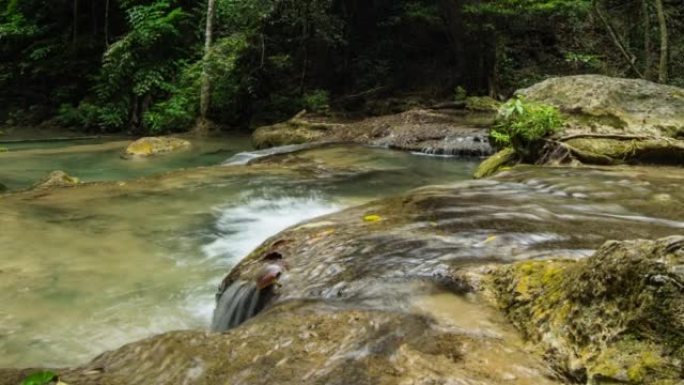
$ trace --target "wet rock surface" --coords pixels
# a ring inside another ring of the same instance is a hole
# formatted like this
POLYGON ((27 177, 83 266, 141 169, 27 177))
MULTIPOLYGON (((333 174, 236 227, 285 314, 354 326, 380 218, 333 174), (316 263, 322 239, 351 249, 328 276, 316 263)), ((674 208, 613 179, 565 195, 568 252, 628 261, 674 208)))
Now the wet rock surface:
MULTIPOLYGON (((478 334, 474 331, 442 326, 427 316, 371 310, 355 309, 317 303, 293 302, 275 307, 239 328, 223 334, 194 331, 173 332, 148 339, 102 355, 84 367, 60 372, 62 380, 70 385, 103 384, 200 384, 211 385, 227 383, 234 384, 436 384, 461 383, 465 378, 469 384, 557 384, 548 368, 526 355, 514 342, 499 334, 478 334)), ((15 385, 25 372, 0 370, 0 385, 15 385)))
POLYGON ((682 173, 671 175, 646 168, 631 172, 590 170, 518 168, 490 181, 466 182, 448 186, 426 187, 405 195, 345 210, 287 230, 265 243, 235 268, 227 278, 226 284, 238 279, 250 281, 255 279, 271 253, 280 253, 290 267, 279 290, 281 298, 369 298, 369 292, 384 298, 396 296, 405 281, 428 280, 449 285, 444 279, 453 268, 496 261, 511 261, 560 255, 584 257, 607 240, 642 238, 647 224, 649 235, 660 237, 680 233, 684 227, 684 208, 677 205, 684 200, 678 186, 684 177, 682 173), (672 200, 660 201, 648 199, 666 193, 672 200))
POLYGON ((490 155, 493 151, 489 141, 487 127, 492 123, 494 114, 490 111, 476 112, 467 112, 463 110, 438 110, 414 109, 402 113, 365 119, 359 121, 331 123, 325 118, 299 114, 289 121, 270 126, 261 127, 256 130, 253 137, 257 148, 322 141, 333 142, 352 142, 386 147, 395 149, 439 155, 483 156, 490 155))

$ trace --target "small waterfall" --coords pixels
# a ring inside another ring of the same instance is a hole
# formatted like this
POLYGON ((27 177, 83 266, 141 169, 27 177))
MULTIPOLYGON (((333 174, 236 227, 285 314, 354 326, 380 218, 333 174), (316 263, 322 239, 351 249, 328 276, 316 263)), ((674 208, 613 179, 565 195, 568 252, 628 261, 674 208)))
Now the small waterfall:
POLYGON ((256 284, 252 282, 239 281, 233 283, 221 293, 219 294, 212 322, 212 330, 217 331, 224 331, 230 329, 239 325, 255 315, 264 307, 266 297, 265 292, 257 288, 256 284))
POLYGON ((432 140, 423 142, 423 148, 418 152, 414 154, 444 157, 462 157, 475 156, 479 157, 491 155, 494 151, 486 136, 476 135, 454 135, 445 137, 441 140, 432 140))
POLYGON ((238 153, 222 163, 222 165, 245 165, 249 163, 253 160, 265 157, 290 153, 292 153, 320 146, 325 143, 320 142, 312 142, 303 144, 287 145, 265 149, 238 153))

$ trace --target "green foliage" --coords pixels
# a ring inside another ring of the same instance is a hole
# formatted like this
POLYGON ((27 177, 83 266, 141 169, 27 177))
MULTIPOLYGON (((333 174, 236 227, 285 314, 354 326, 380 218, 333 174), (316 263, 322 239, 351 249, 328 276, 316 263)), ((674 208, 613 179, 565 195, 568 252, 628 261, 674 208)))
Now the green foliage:
POLYGON ((330 109, 329 102, 329 94, 327 91, 318 89, 307 93, 303 96, 303 105, 307 110, 319 113, 325 112, 330 109))
MULTIPOLYGON (((198 114, 199 78, 206 63, 211 85, 210 119, 222 125, 244 127, 256 122, 271 122, 287 118, 301 108, 326 110, 323 93, 339 95, 340 107, 358 110, 372 109, 380 97, 419 94, 418 98, 451 97, 460 102, 470 94, 490 94, 499 98, 552 75, 598 72, 620 75, 626 73, 624 60, 589 16, 591 0, 486 0, 466 2, 419 0, 357 2, 329 0, 217 0, 213 48, 204 60, 204 30, 207 3, 187 0, 0 0, 0 122, 34 124, 57 115, 61 123, 101 131, 165 132, 189 129, 198 114)), ((658 28, 652 16, 650 31, 643 31, 641 5, 634 2, 618 8, 613 0, 599 0, 611 11, 614 23, 640 67, 649 55, 642 50, 645 36, 651 36, 651 57, 657 57, 658 28)), ((666 2, 671 37, 682 35, 684 8, 666 2)), ((671 60, 672 84, 684 84, 682 63, 671 60)), ((673 38, 670 49, 672 58, 683 56, 684 44, 673 38)))
POLYGON ((540 140, 559 131, 563 123, 563 119, 558 109, 552 106, 539 103, 529 102, 518 98, 514 98, 505 103, 499 110, 499 115, 490 135, 498 147, 512 147, 524 154, 529 151, 531 145, 540 140))
POLYGON ((597 55, 572 52, 566 52, 564 56, 567 63, 570 63, 573 68, 577 71, 584 69, 595 70, 600 69, 602 63, 600 59, 597 55))
POLYGON ((498 111, 499 107, 502 106, 500 102, 488 96, 469 96, 471 97, 466 97, 465 101, 466 105, 466 109, 471 111, 482 112, 494 112, 498 111))
POLYGON ((554 13, 565 13, 586 12, 590 4, 590 0, 486 0, 478 3, 467 5, 465 8, 466 12, 473 14, 488 15, 499 17, 517 17, 521 15, 547 14, 554 13))
POLYGON ((467 96, 467 91, 461 86, 457 86, 454 91, 454 101, 458 102, 465 101, 468 95, 467 96))
POLYGON ((55 373, 48 371, 37 372, 32 374, 27 377, 22 381, 21 385, 47 385, 54 381, 56 381, 58 377, 55 373))

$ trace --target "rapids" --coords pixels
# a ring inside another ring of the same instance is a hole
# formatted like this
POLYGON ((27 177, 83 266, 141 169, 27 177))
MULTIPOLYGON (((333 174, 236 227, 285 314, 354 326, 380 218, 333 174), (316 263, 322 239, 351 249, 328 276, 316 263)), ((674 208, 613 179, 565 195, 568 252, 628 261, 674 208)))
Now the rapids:
MULTIPOLYGON (((230 151, 199 160, 185 154, 127 162, 118 156, 125 143, 78 143, 36 148, 36 144, 1 154, 0 179, 14 189, 25 187, 56 166, 86 181, 118 180, 38 193, 24 192, 0 196, 0 367, 59 366, 79 364, 106 350, 165 331, 192 328, 209 329, 217 286, 225 273, 265 239, 298 222, 387 195, 402 192, 418 186, 468 178, 477 162, 470 160, 446 160, 360 146, 319 148, 299 154, 283 155, 292 166, 269 165, 196 167, 199 162, 222 163, 232 156, 230 151), (188 169, 130 180, 137 176, 181 167, 188 169)), ((239 140, 212 144, 213 150, 234 148, 234 155, 242 145, 239 140)))

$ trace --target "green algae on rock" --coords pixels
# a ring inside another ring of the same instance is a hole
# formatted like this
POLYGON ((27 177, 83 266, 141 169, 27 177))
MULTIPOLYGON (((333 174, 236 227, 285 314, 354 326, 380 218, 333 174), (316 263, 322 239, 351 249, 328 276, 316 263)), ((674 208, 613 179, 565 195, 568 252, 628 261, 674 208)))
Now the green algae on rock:
POLYGON ((514 164, 519 160, 515 150, 511 147, 505 148, 483 161, 478 167, 474 173, 474 178, 479 179, 487 177, 492 175, 503 168, 514 164))
POLYGON ((124 157, 147 157, 165 153, 179 151, 190 147, 191 143, 187 140, 173 137, 144 137, 133 142, 124 150, 124 157))
POLYGON ((470 111, 489 112, 497 112, 502 103, 490 97, 486 96, 472 96, 465 99, 465 108, 470 111))
POLYGON ((525 337, 542 348, 546 357, 560 370, 580 381, 589 381, 595 384, 611 383, 650 384, 679 384, 684 378, 682 367, 684 363, 684 236, 675 236, 654 241, 640 240, 619 242, 615 241, 607 242, 592 256, 584 260, 554 260, 521 262, 495 269, 488 282, 501 309, 525 337))
POLYGON ((604 164, 608 165, 624 163, 642 163, 663 164, 684 165, 684 141, 668 138, 622 138, 600 137, 584 137, 580 136, 563 140, 563 146, 577 159, 584 163, 593 164, 604 164))
POLYGON ((35 184, 31 189, 45 189, 57 187, 70 187, 78 185, 81 183, 80 179, 69 175, 63 171, 59 170, 52 172, 42 180, 35 184))

